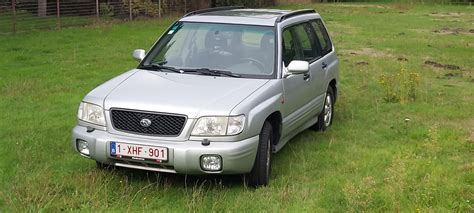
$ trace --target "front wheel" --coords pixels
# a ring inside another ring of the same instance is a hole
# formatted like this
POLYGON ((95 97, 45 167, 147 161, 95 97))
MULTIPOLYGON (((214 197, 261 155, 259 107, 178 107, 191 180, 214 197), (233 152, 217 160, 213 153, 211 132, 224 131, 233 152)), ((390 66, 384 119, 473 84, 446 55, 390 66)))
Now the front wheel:
POLYGON ((322 111, 318 116, 318 120, 316 124, 312 127, 312 129, 320 131, 324 131, 331 126, 334 114, 334 92, 332 88, 333 87, 329 87, 326 93, 323 110, 322 111))
POLYGON ((271 150, 273 138, 272 134, 273 130, 272 129, 272 125, 266 120, 260 134, 256 157, 252 171, 247 175, 248 179, 248 184, 253 187, 264 186, 268 185, 270 173, 271 173, 271 155, 272 150, 271 150))

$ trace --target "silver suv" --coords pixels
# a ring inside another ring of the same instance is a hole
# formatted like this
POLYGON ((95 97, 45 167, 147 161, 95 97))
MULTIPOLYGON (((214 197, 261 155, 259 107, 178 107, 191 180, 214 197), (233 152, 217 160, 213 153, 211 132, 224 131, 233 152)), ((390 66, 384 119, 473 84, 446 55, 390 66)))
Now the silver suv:
POLYGON ((88 93, 80 104, 77 125, 72 132, 72 146, 81 155, 95 160, 99 167, 114 166, 163 172, 189 174, 244 174, 250 186, 268 185, 271 166, 271 154, 279 151, 291 138, 308 128, 324 130, 331 125, 338 91, 338 61, 334 47, 320 15, 313 10, 300 10, 296 11, 263 9, 246 9, 239 7, 222 7, 197 11, 187 14, 169 27, 146 55, 143 49, 134 50, 133 55, 140 62, 139 66, 108 81, 88 93))

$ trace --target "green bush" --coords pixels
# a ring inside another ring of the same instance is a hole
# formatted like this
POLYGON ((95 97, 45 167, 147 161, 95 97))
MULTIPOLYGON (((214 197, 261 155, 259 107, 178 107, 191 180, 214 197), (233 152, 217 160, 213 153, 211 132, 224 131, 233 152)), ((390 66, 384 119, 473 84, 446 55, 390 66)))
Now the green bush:
POLYGON ((150 0, 131 0, 129 3, 129 0, 122 0, 124 7, 128 10, 129 10, 131 6, 132 15, 135 17, 142 15, 152 17, 157 17, 159 14, 159 6, 155 3, 150 0))
POLYGON ((114 16, 114 6, 112 5, 107 4, 109 3, 100 3, 99 10, 100 16, 103 16, 110 17, 114 16))

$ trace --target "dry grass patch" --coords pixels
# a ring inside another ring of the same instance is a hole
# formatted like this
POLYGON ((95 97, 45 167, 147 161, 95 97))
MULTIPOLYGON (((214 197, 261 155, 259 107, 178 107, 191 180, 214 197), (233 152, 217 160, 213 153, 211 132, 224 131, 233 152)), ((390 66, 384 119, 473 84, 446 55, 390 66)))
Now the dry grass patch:
POLYGON ((433 12, 427 15, 430 15, 428 16, 437 17, 444 17, 453 18, 465 16, 467 15, 466 13, 456 12, 451 12, 443 13, 433 12))
POLYGON ((468 142, 474 143, 474 119, 472 119, 468 124, 468 130, 469 132, 468 139, 467 138, 468 142))
POLYGON ((391 8, 389 6, 379 5, 363 4, 342 4, 338 5, 338 7, 342 7, 357 8, 376 8, 383 9, 387 9, 391 8))
POLYGON ((388 51, 379 50, 372 48, 362 48, 360 49, 354 50, 348 49, 350 50, 341 50, 340 52, 344 55, 353 55, 351 56, 362 55, 371 57, 384 58, 390 58, 394 57, 393 54, 386 52, 388 51))
POLYGON ((427 65, 437 68, 442 68, 452 70, 460 70, 461 68, 459 66, 450 64, 441 64, 437 62, 429 60, 427 60, 423 63, 426 65, 427 65))
POLYGON ((27 94, 31 94, 38 90, 40 87, 40 81, 33 79, 25 79, 15 82, 6 82, 2 85, 1 90, 2 94, 8 97, 16 97, 21 96, 27 94))
POLYGON ((456 28, 444 27, 439 29, 433 30, 434 33, 442 35, 459 35, 457 34, 472 35, 470 36, 474 35, 474 29, 466 30, 468 29, 460 28, 456 28))

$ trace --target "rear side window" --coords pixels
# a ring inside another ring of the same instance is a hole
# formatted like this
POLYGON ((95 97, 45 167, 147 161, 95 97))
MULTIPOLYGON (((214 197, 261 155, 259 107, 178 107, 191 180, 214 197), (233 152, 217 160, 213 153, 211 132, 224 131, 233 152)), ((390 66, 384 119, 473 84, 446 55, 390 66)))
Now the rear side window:
POLYGON ((320 19, 315 20, 311 21, 311 24, 316 34, 316 35, 321 47, 322 53, 324 55, 332 51, 332 45, 328 34, 327 31, 322 22, 320 19))

